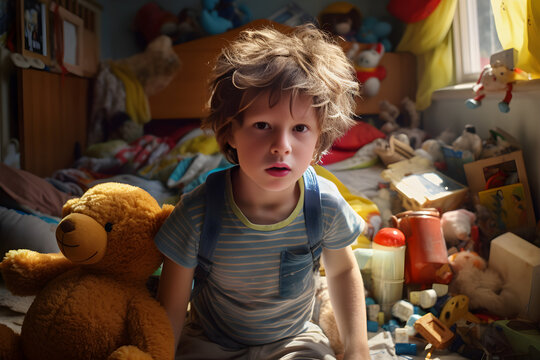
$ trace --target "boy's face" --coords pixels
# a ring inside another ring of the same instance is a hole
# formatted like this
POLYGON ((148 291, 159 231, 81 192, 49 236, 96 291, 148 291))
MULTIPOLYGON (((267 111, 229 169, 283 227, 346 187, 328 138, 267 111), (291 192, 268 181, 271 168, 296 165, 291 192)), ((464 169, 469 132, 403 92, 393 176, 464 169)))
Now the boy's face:
POLYGON ((237 151, 240 168, 239 174, 249 183, 267 191, 280 191, 288 189, 293 189, 297 181, 305 171, 312 161, 319 136, 319 128, 311 97, 301 95, 293 99, 292 104, 290 95, 283 93, 279 102, 270 109, 268 95, 267 93, 258 97, 248 109, 244 112, 242 124, 237 121, 233 122, 232 134, 229 144, 237 151))

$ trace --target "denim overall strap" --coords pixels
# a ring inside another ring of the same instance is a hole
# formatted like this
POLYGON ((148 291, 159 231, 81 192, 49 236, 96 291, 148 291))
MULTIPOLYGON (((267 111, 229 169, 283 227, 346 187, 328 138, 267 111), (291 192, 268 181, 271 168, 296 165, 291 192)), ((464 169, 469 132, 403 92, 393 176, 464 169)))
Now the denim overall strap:
POLYGON ((204 221, 202 227, 200 238, 198 254, 198 264, 195 270, 194 281, 191 298, 195 298, 206 281, 211 270, 213 255, 221 228, 221 212, 225 203, 225 187, 227 170, 222 170, 210 174, 206 180, 206 197, 205 201, 206 207, 204 221))
POLYGON ((317 271, 320 264, 320 258, 322 251, 322 208, 318 183, 317 176, 315 170, 310 166, 303 175, 304 181, 304 209, 306 230, 310 249, 313 259, 313 269, 317 271))

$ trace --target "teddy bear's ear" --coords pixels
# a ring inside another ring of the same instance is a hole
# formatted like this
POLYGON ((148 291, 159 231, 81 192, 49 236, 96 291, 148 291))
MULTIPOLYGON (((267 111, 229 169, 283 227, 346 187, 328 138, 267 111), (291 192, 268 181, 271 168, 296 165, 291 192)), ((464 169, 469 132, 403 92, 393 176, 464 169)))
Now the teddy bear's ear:
POLYGON ((164 204, 161 212, 158 216, 157 219, 157 227, 158 229, 162 226, 164 222, 172 212, 174 210, 174 206, 169 204, 164 204))
POLYGON ((63 206, 62 211, 62 217, 64 217, 68 215, 68 214, 72 212, 72 206, 79 201, 79 198, 71 198, 73 199, 69 199, 63 206))

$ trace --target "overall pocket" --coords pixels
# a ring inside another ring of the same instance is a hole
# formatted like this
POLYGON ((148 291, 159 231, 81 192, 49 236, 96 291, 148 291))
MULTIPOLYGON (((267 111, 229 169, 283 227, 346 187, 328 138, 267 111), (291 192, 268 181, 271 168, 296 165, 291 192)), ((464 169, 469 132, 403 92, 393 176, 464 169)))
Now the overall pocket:
POLYGON ((299 296, 305 289, 312 276, 313 264, 313 258, 311 252, 307 249, 299 251, 301 252, 288 250, 281 252, 280 272, 279 283, 279 295, 283 298, 293 298, 299 296))

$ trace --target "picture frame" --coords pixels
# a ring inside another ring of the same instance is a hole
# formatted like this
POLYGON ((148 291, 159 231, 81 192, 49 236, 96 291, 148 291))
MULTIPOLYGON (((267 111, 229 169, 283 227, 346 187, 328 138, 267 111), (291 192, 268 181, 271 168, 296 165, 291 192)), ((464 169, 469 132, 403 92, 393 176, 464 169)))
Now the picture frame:
POLYGON ((53 17, 52 25, 56 32, 52 42, 54 43, 53 50, 54 62, 61 67, 64 67, 66 71, 80 76, 84 76, 83 65, 83 40, 84 22, 82 18, 74 14, 56 3, 52 2, 50 6, 53 17), (60 63, 58 60, 58 54, 62 54, 60 63))
MULTIPOLYGON (((533 232, 536 225, 535 216, 532 199, 525 168, 522 150, 518 150, 513 152, 493 157, 483 159, 463 164, 469 188, 472 194, 478 198, 478 202, 483 203, 492 202, 494 194, 496 196, 502 193, 504 198, 511 198, 517 194, 520 198, 520 202, 524 209, 523 213, 524 219, 517 229, 513 229, 518 235, 527 237, 533 232)), ((517 210, 511 208, 510 205, 501 203, 508 212, 517 210)))
POLYGON ((17 40, 17 51, 26 57, 31 57, 39 59, 46 65, 50 65, 51 59, 50 31, 49 14, 48 10, 49 8, 50 0, 17 0, 16 10, 17 40))

